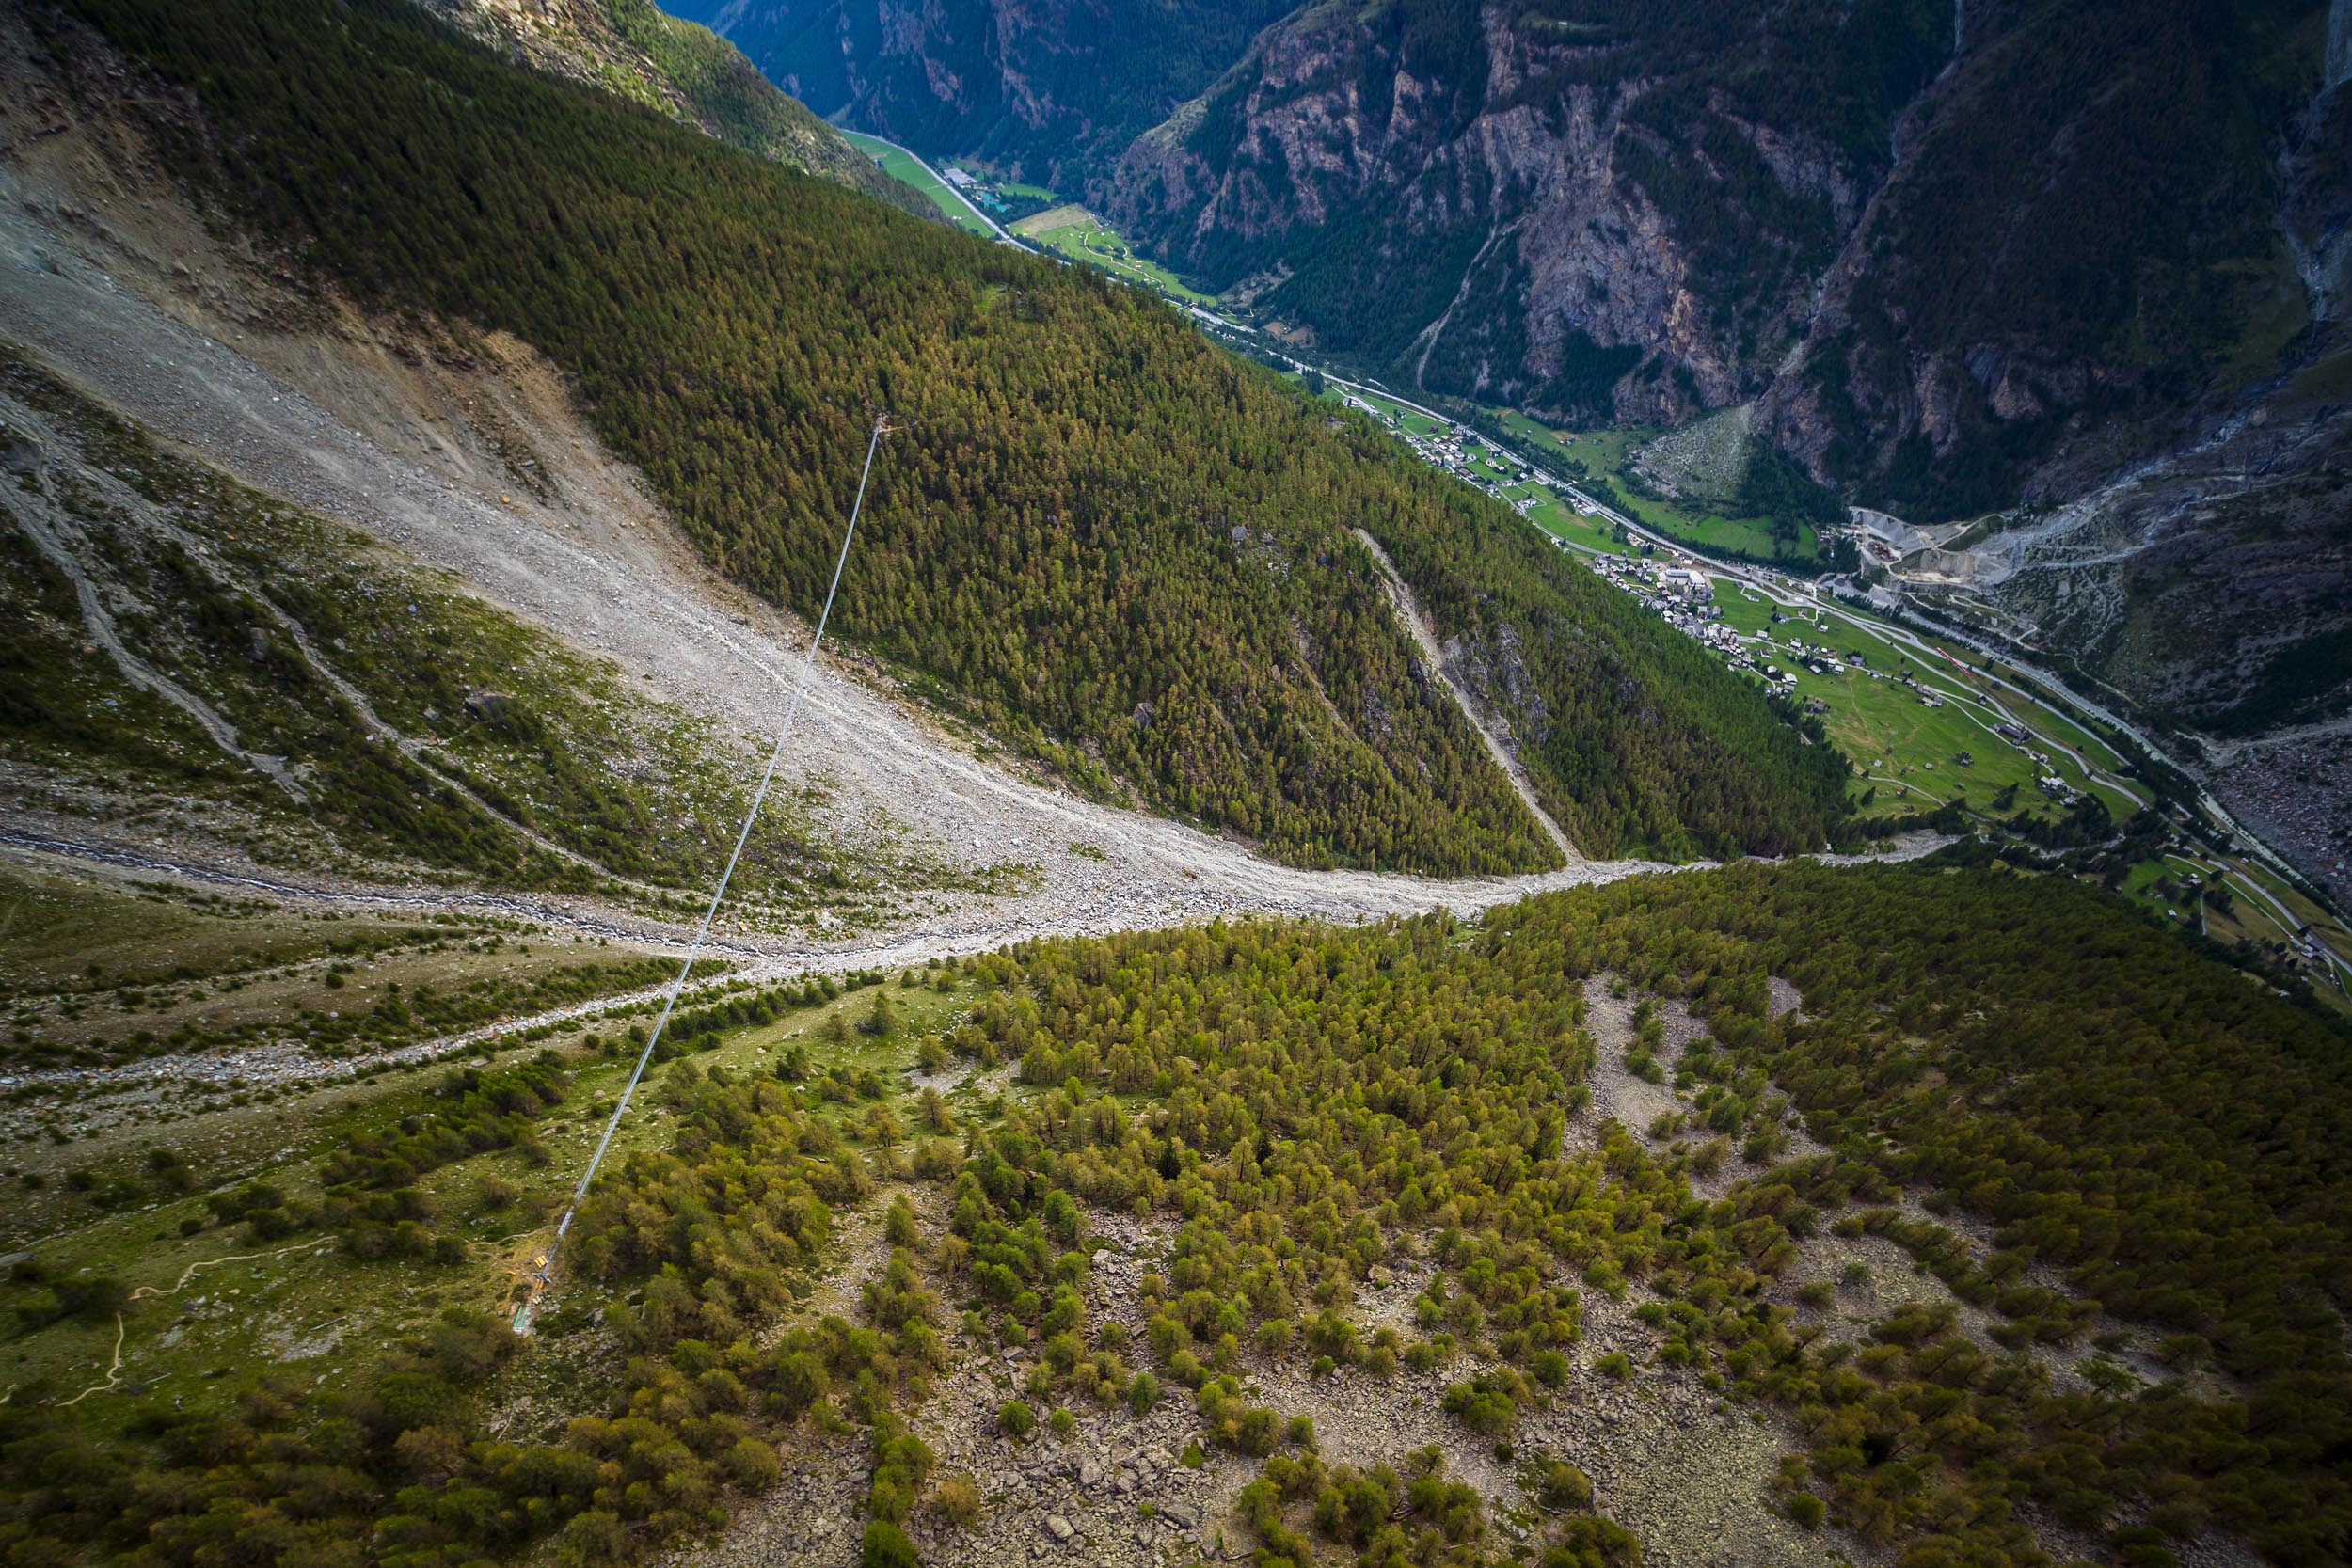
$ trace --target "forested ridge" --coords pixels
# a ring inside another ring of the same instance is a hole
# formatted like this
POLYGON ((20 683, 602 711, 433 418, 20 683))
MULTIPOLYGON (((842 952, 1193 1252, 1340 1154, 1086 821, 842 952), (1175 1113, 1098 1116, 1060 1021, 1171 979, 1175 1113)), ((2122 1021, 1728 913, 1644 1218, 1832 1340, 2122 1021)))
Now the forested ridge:
MULTIPOLYGON (((212 1564, 233 1539, 242 1563, 458 1564, 554 1537, 557 1561, 604 1564, 710 1525, 776 1477, 775 1446, 868 1444, 867 1563, 912 1562, 911 1521, 971 1522, 978 1494, 937 1466, 909 1422, 964 1358, 1010 1347, 1030 1367, 1001 1421, 1025 1434, 1041 1403, 1137 1413, 1187 1398, 1205 1445, 1263 1465, 1234 1508, 1268 1563, 1343 1551, 1374 1564, 1478 1564, 1534 1550, 1555 1568, 1631 1560, 1573 1464, 1532 1456, 1536 1539, 1506 1554, 1480 1497, 1417 1454, 1365 1470, 1326 1463, 1311 1425, 1242 1392, 1253 1370, 1296 1357, 1377 1399, 1401 1367, 1441 1373, 1444 1412, 1478 1438, 1506 1443, 1581 1379, 1635 1375, 1625 1354, 1582 1358, 1583 1321, 1605 1297, 1653 1331, 1643 1359, 1781 1420, 1796 1441, 1772 1489, 1802 1528, 1845 1527, 1907 1568, 2052 1564, 2055 1539, 2129 1568, 2159 1568, 2217 1530, 2285 1565, 2339 1561, 2352 1535, 2352 1398, 2339 1316, 2351 1289, 2352 1067, 2344 1032, 2069 879, 1933 864, 1842 870, 1755 864, 1541 896, 1465 926, 1442 914, 1360 929, 1262 922, 1021 947, 958 965, 980 999, 918 1059, 1018 1060, 1025 1091, 959 1112, 927 1092, 914 1129, 865 1103, 882 1086, 795 1050, 757 1078, 675 1063, 655 1094, 679 1119, 669 1149, 633 1154, 585 1212, 549 1343, 584 1331, 595 1302, 629 1357, 559 1435, 493 1438, 475 1397, 517 1342, 458 1313, 346 1391, 299 1391, 262 1369, 197 1410, 146 1397, 115 1437, 32 1390, 0 1412, 11 1561, 212 1564), (1712 1034, 1661 1065, 1653 1018, 1626 1063, 1695 1090, 1696 1140, 1593 1121, 1582 976, 1690 1000, 1712 1034), (940 1185, 929 1230, 899 1196, 856 1312, 762 1336, 828 1255, 834 1207, 868 1200, 876 1180, 940 1185), (1951 1292, 1858 1321, 1790 1277, 1806 1248, 1868 1230, 1909 1249, 1951 1292), (1097 1215, 1167 1218, 1172 1239, 1135 1287, 1146 1331, 1091 1318, 1085 1292, 1097 1215), (1384 1259, 1427 1259, 1411 1331, 1367 1330, 1351 1310, 1384 1259), (1795 982, 1802 1008, 1771 1006, 1767 977, 1795 982), (1828 1151, 1788 1158, 1792 1120, 1828 1151)), ((85 1309, 98 1285, 63 1278, 19 1306, 27 1319, 85 1309)), ((734 1001, 719 1024, 767 1015, 789 996, 734 1001)), ((867 1023, 895 1027, 886 990, 867 1023)))
MULTIPOLYGON (((1768 824, 1756 817, 1760 784, 1788 800, 1827 801, 1841 795, 1847 763, 1810 718, 1790 722, 1763 703, 1719 704, 1715 685, 1725 672, 1718 656, 1679 635, 1656 647, 1644 647, 1652 622, 1583 615, 1581 592, 1591 580, 1587 569, 1530 529, 1420 529, 1370 525, 1402 572, 1418 585, 1442 639, 1457 639, 1493 672, 1483 695, 1509 721, 1521 762, 1544 806, 1581 847, 1629 839, 1680 855, 1768 837, 1805 850, 1799 814, 1780 807, 1768 824), (1654 771, 1629 772, 1611 737, 1613 714, 1627 703, 1649 732, 1647 768, 1685 781, 1672 798, 1654 786, 1654 771), (1638 690, 1595 682, 1595 673, 1647 664, 1664 675, 1638 690), (1728 771, 1708 765, 1714 747, 1726 744, 1747 766, 1728 771)), ((1382 439, 1366 420, 1358 432, 1382 439)))
POLYGON ((691 21, 669 14, 648 0, 603 0, 572 10, 550 28, 548 14, 515 13, 510 21, 495 7, 471 8, 468 0, 448 0, 441 8, 454 22, 494 40, 501 33, 522 46, 526 58, 544 65, 550 48, 566 74, 576 71, 624 96, 691 120, 723 141, 835 182, 926 218, 936 218, 936 207, 924 196, 886 174, 814 113, 766 78, 730 43, 691 21))
POLYGON ((810 613, 826 578, 870 412, 888 405, 908 422, 880 467, 835 624, 918 673, 930 692, 1100 791, 1133 784, 1152 804, 1249 835, 1287 859, 1454 873, 1542 865, 1549 849, 1440 689, 1419 671, 1347 527, 1363 526, 1412 562, 1422 591, 1461 605, 1520 602, 1552 646, 1543 700, 1579 753, 1553 780, 1569 831, 1586 852, 1776 850, 1818 845, 1842 811, 1832 769, 1765 716, 1760 698, 1616 596, 1536 553, 1478 545, 1515 526, 1500 509, 1406 463, 1369 431, 1335 435, 1263 373, 1213 348, 1161 305, 1089 277, 912 221, 594 94, 516 71, 396 1, 72 1, 70 8, 202 103, 203 126, 164 126, 180 168, 296 249, 313 273, 376 303, 516 330, 565 366, 597 430, 644 470, 708 557, 749 586, 810 613))

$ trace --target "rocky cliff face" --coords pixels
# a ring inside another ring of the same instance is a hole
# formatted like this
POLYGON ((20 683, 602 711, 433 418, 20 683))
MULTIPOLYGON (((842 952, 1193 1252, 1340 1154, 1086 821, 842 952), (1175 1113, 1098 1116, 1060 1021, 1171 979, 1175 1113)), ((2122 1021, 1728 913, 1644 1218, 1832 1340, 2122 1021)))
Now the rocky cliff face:
POLYGON ((1891 116, 1938 70, 1948 48, 1946 18, 1925 7, 1882 8, 1867 24, 1807 5, 1629 7, 1405 4, 1378 9, 1312 7, 1268 32, 1210 92, 1135 144, 1104 194, 1111 213, 1177 262, 1221 283, 1267 273, 1264 302, 1340 353, 1402 372, 1417 386, 1518 404, 1565 418, 1664 421, 1762 393, 1810 320, 1812 287, 1888 172, 1891 116))
POLYGON ((1282 0, 682 0, 819 110, 931 150, 968 153, 1087 197, 1163 261, 1270 309, 1285 329, 1387 379, 1569 418, 1674 423, 1708 408, 1756 403, 1758 431, 1859 499, 1925 522, 2080 495, 2123 466, 2176 446, 2299 354, 2352 288, 2352 189, 2331 90, 2352 68, 2352 0, 1319 0, 1281 16, 1282 0))
POLYGON ((1823 278, 1802 360, 1774 384, 1765 422, 1780 442, 1872 499, 1916 516, 1963 517, 2022 500, 2048 503, 2083 493, 2120 467, 2194 439, 2222 409, 2308 354, 2328 305, 2298 269, 2290 208, 2298 186, 2324 210, 2345 190, 2322 150, 2335 139, 2312 102, 2321 78, 2322 6, 2310 3, 2094 7, 2049 3, 1972 8, 1964 50, 1898 121, 1894 166, 1823 278))
POLYGON ((1762 399, 1762 430, 1864 499, 1920 517, 1963 516, 2034 496, 2076 492, 2120 462, 2182 439, 2210 409, 2277 369, 2322 290, 2342 291, 2342 170, 2307 151, 2329 34, 2320 0, 2258 0, 2247 5, 2019 0, 1850 7, 1789 0, 1633 7, 1610 0, 1399 0, 1386 7, 1310 6, 1269 31, 1206 93, 1138 140, 1099 194, 1113 215, 1168 261, 1224 286, 1253 277, 1264 304, 1332 351, 1417 385, 1570 417, 1671 421, 1706 407, 1762 399))
MULTIPOLYGON (((1853 436, 1839 425, 1886 380, 1869 373, 1870 340, 1900 310, 1913 391, 1880 400, 1875 417, 1909 430, 1912 451, 1968 452, 1973 430, 2028 427, 2059 415, 2072 430, 2025 483, 2026 500, 1998 530, 1957 556, 1905 563, 1912 593, 2072 664, 2159 721, 2200 736, 2215 784, 2236 808, 2274 827, 2276 842, 2315 879, 2352 892, 2344 865, 2352 848, 2352 325, 2344 319, 2352 250, 2352 84, 2331 71, 2280 129, 2263 194, 2276 205, 2267 251, 2201 294, 2204 309, 2242 325, 2164 404, 2161 356, 2068 356, 2064 330, 1935 348, 1932 319, 1905 299, 1902 270, 1851 252, 1833 273, 1804 372, 1783 377, 1766 403, 1783 441, 1820 453, 1853 436), (1836 410, 1837 372, 1863 392, 1836 410)), ((1899 216, 1912 194, 1898 185, 1879 204, 1899 216)), ((2199 214, 2231 210, 2227 200, 2196 204, 2199 214)), ((2174 328, 2197 341, 2195 320, 2174 328)))
POLYGON ((1205 86, 1246 47, 1251 33, 1282 14, 1281 0, 881 0, 853 6, 845 0, 673 0, 674 8, 726 36, 770 76, 824 116, 933 151, 977 157, 1019 175, 1073 190, 1136 135, 1205 86))

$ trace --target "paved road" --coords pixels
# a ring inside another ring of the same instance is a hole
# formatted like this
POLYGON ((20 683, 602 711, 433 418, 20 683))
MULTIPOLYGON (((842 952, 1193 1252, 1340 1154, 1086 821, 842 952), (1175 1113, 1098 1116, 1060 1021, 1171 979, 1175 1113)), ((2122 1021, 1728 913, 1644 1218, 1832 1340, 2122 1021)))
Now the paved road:
MULTIPOLYGON (((1771 569, 1718 561, 1595 499, 1572 483, 1529 462, 1531 476, 1636 535, 1675 551, 1707 561, 1709 572, 1746 583, 1784 607, 1810 609, 1915 651, 1926 662, 1949 658, 1907 626, 1851 610, 1834 597, 1785 589, 1771 569)), ((2097 701, 2086 698, 2047 671, 2025 665, 2014 648, 1997 648, 1966 632, 1912 610, 1908 613, 1927 626, 1932 634, 2017 668, 2031 669, 2030 681, 2045 688, 2060 701, 2056 704, 1996 671, 1975 671, 2023 703, 2073 724, 2086 715, 2104 722, 2149 754, 2180 768, 2181 765, 2129 721, 2097 701)), ((2223 833, 2274 871, 2293 879, 2292 868, 2258 836, 2245 827, 2192 775, 2181 768, 2197 792, 2196 804, 2223 833)), ((2090 758, 2056 737, 2037 731, 2037 739, 2074 759, 2087 775, 2137 800, 2146 798, 2146 789, 2094 764, 2090 758)), ((1330 384, 1364 396, 1376 397, 1452 425, 1453 417, 1376 386, 1358 383, 1323 370, 1330 384)), ((2294 929, 2303 925, 2278 898, 2240 873, 2240 880, 2294 929)), ((2342 983, 2352 980, 2352 965, 2323 942, 2318 945, 2342 983)), ((1589 555, 1604 553, 1566 540, 1568 547, 1589 555)), ((1311 367, 1298 360, 1287 360, 1301 372, 1311 367)))
POLYGON ((1023 240, 1009 232, 965 197, 921 155, 901 144, 868 133, 846 131, 842 134, 856 145, 861 142, 871 142, 898 151, 913 161, 928 174, 958 203, 986 227, 999 242, 1025 250, 1033 248, 1023 240))

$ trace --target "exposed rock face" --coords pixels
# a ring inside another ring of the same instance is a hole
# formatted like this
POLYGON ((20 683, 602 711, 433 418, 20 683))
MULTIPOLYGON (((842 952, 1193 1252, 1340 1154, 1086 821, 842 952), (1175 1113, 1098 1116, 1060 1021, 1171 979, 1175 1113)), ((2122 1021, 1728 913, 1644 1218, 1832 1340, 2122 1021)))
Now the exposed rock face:
POLYGON ((1221 286, 1260 274, 1256 297, 1293 329, 1391 379, 1566 417, 1674 423, 1698 410, 1760 399, 1760 431, 1868 502, 1926 520, 1966 516, 2036 494, 2072 494, 2191 433, 2212 406, 2274 368, 2302 325, 2330 314, 2347 281, 2344 111, 2323 88, 2318 0, 2219 8, 2044 0, 1946 6, 1476 4, 1404 0, 1387 8, 1308 7, 1263 34, 1215 87, 1136 142, 1099 198, 1164 259, 1221 286))
POLYGON ((1395 0, 1371 7, 1236 0, 1168 8, 1135 0, 685 1, 818 109, 936 151, 968 152, 1085 196, 1163 261, 1270 310, 1277 335, 1409 384, 1565 417, 1677 423, 1705 409, 1756 402, 1758 432, 1867 503, 1929 522, 2088 491, 2125 464, 2177 445, 2340 313, 2352 279, 2348 1, 2002 0, 1395 0))
POLYGON ((1346 8, 1308 8, 1260 37, 1246 58, 1207 94, 1135 144, 1104 194, 1112 217, 1149 239, 1169 261, 1221 283, 1278 265, 1286 277, 1263 296, 1266 307, 1311 325, 1324 346, 1406 372, 1416 385, 1572 416, 1672 422, 1701 408, 1745 401, 1764 388, 1809 319, 1811 286, 1888 169, 1883 138, 1836 138, 1815 107, 1795 113, 1728 67, 1742 55, 1807 53, 1816 71, 1836 60, 1842 109, 1879 117, 1940 65, 1946 39, 1924 24, 1883 50, 1876 77, 1844 71, 1838 29, 1724 14, 1737 8, 1666 8, 1657 22, 1605 27, 1495 6, 1422 18, 1410 4, 1375 16, 1346 8))
POLYGON ((1073 190, 1133 137, 1203 87, 1244 49, 1252 31, 1282 14, 1283 0, 1201 0, 1178 6, 1134 0, 824 0, 798 6, 784 0, 676 0, 673 8, 731 39, 762 71, 824 116, 936 152, 979 157, 1025 177, 1073 190))
POLYGON ((2047 502, 2085 493, 2128 464, 2204 436, 2230 403, 2317 345, 2299 332, 2332 316, 2323 278, 2343 266, 2338 245, 2346 196, 2344 114, 2330 114, 2312 46, 2320 5, 2281 3, 2237 8, 1969 5, 1965 49, 1895 120, 1893 166, 1820 280, 1804 350, 1766 396, 1762 423, 1773 439, 1872 500, 1921 520, 1963 518, 2024 499, 2047 502))

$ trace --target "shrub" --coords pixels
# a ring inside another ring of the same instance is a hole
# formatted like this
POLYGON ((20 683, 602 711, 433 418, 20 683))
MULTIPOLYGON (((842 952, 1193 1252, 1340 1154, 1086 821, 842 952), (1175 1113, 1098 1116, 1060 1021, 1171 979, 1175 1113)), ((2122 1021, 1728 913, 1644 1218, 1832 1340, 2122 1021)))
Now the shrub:
POLYGON ((982 1510, 983 1498, 975 1481, 967 1475, 953 1475, 942 1479, 935 1487, 930 1501, 932 1512, 948 1527, 958 1529, 967 1528, 977 1521, 982 1510))
POLYGON ((1589 1506, 1592 1497, 1592 1483, 1588 1476, 1577 1466, 1563 1460, 1553 1459, 1545 1462, 1539 1468, 1534 1489, 1538 1502, 1547 1509, 1561 1512, 1582 1509, 1589 1506))
POLYGON ((920 1557, 912 1542, 898 1526, 882 1520, 873 1520, 866 1525, 862 1543, 862 1568, 920 1568, 920 1557))

